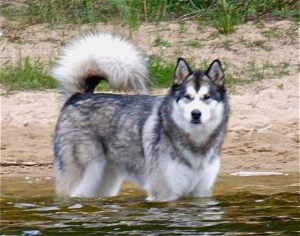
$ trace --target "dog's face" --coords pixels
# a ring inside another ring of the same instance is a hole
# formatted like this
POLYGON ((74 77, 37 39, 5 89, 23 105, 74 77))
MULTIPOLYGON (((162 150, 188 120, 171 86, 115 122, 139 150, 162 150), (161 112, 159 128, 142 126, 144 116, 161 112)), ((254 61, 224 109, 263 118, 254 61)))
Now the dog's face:
POLYGON ((214 129, 219 125, 223 118, 224 114, 226 95, 226 91, 224 85, 224 74, 220 62, 217 60, 213 61, 206 71, 198 70, 192 71, 184 59, 179 59, 175 70, 173 84, 171 93, 174 100, 173 105, 174 103, 172 114, 173 119, 181 128, 190 130, 193 129, 197 129, 201 127, 209 127, 210 129, 214 129))

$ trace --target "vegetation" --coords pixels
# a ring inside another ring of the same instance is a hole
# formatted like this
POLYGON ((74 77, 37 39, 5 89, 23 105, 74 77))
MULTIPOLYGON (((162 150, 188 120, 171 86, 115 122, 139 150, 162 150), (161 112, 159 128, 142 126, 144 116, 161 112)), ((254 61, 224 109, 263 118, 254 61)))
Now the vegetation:
POLYGON ((255 61, 251 61, 248 65, 247 69, 246 70, 246 75, 248 76, 248 80, 250 80, 250 82, 255 81, 271 78, 280 78, 278 77, 289 75, 289 71, 288 69, 289 63, 287 62, 281 62, 277 64, 265 63, 264 63, 260 66, 259 67, 255 61))
POLYGON ((64 1, 58 0, 23 0, 21 1, 8 1, 0 5, 0 14, 11 20, 17 21, 23 24, 29 24, 48 23, 53 25, 62 24, 77 24, 103 22, 107 22, 122 23, 129 26, 129 28, 134 29, 143 22, 156 22, 172 20, 177 20, 179 21, 189 19, 196 20, 201 24, 209 24, 217 28, 221 34, 227 34, 233 32, 237 24, 253 20, 257 20, 265 18, 298 18, 297 5, 298 1, 294 0, 278 1, 280 0, 253 0, 247 1, 237 0, 180 0, 114 0, 68 0, 64 1))
POLYGON ((203 40, 196 38, 198 39, 194 39, 186 42, 184 45, 189 47, 196 48, 200 48, 204 46, 204 44, 203 40))
POLYGON ((54 88, 57 86, 56 82, 46 71, 46 64, 41 61, 42 60, 36 59, 32 59, 28 57, 24 58, 20 57, 17 63, 13 64, 9 62, 7 62, 1 65, 0 76, 0 83, 4 85, 8 91, 15 90, 37 90, 49 88, 54 88))
POLYGON ((172 63, 168 63, 162 58, 158 56, 151 56, 149 60, 149 70, 150 74, 152 77, 151 79, 153 88, 165 88, 170 86, 173 77, 174 71, 176 64, 176 60, 172 63))
POLYGON ((170 47, 170 43, 164 40, 160 37, 157 37, 154 42, 153 46, 155 47, 159 47, 163 48, 170 47))
MULTIPOLYGON (((237 24, 253 20, 257 21, 257 27, 264 27, 263 19, 280 19, 284 18, 295 19, 286 32, 280 32, 277 26, 263 31, 264 40, 259 39, 250 41, 243 37, 239 38, 239 43, 247 47, 262 49, 268 52, 274 49, 268 43, 271 39, 280 37, 284 34, 293 41, 299 26, 297 8, 298 1, 292 0, 281 1, 277 0, 251 0, 247 1, 221 0, 124 0, 68 0, 64 1, 56 0, 21 0, 19 1, 6 1, 0 5, 0 13, 16 28, 33 24, 46 23, 50 26, 60 26, 102 22, 127 25, 131 30, 135 30, 141 23, 146 22, 157 23, 155 22, 175 20, 178 24, 180 34, 185 34, 188 28, 187 19, 193 20, 199 23, 199 27, 209 25, 216 27, 221 34, 228 34, 234 31, 237 24)), ((6 86, 7 90, 45 89, 57 87, 57 82, 47 73, 50 63, 28 57, 20 57, 17 63, 8 62, 0 62, 0 83, 6 86)), ((284 62, 277 64, 266 63, 259 65, 254 60, 243 68, 239 68, 234 74, 226 73, 227 85, 245 84, 255 81, 270 78, 274 78, 289 74, 288 63, 284 62)), ((149 68, 152 79, 152 88, 165 88, 170 86, 176 61, 169 62, 157 55, 152 55, 149 59, 149 68)), ((214 39, 220 34, 213 32, 218 35, 210 35, 205 38, 196 38, 181 42, 182 46, 199 49, 205 46, 208 42, 214 39)), ((172 47, 172 43, 158 35, 151 46, 163 49, 172 47)), ((223 41, 215 45, 230 51, 236 43, 228 36, 223 41)), ((20 34, 11 32, 8 36, 9 40, 18 44, 21 40, 20 34)), ((101 90, 108 90, 110 86, 106 83, 102 83, 96 89, 101 90)), ((200 62, 200 68, 206 68, 211 62, 204 60, 200 62)), ((175 51, 175 55, 182 56, 182 48, 178 47, 175 51)), ((233 67, 230 62, 222 61, 224 68, 233 67)), ((6 23, 5 27, 9 27, 6 23)))
MULTIPOLYGON (((19 61, 14 65, 8 62, 1 66, 0 75, 0 83, 4 85, 8 91, 17 90, 37 90, 55 88, 57 87, 57 82, 49 75, 46 68, 50 67, 38 59, 32 59, 28 57, 22 58, 20 57, 19 61)), ((256 81, 266 79, 279 78, 282 76, 289 75, 288 64, 287 62, 281 62, 277 64, 265 63, 258 65, 255 61, 251 61, 247 66, 243 72, 236 72, 233 74, 226 72, 226 83, 229 89, 236 85, 244 85, 256 81)), ((163 88, 167 88, 171 85, 176 62, 168 63, 161 57, 152 55, 149 59, 149 69, 152 83, 151 86, 152 89, 163 88)), ((97 91, 106 91, 111 89, 107 82, 101 82, 97 87, 97 91)), ((210 62, 207 60, 203 60, 198 66, 192 65, 190 66, 204 69, 208 67, 210 62)), ((230 67, 234 67, 227 61, 221 61, 225 70, 230 67)))

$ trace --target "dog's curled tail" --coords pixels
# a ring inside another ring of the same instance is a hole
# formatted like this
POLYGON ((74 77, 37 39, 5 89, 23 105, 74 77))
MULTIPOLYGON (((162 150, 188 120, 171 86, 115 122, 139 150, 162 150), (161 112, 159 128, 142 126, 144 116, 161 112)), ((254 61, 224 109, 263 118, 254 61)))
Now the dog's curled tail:
POLYGON ((101 80, 106 80, 112 88, 119 90, 126 91, 132 90, 139 93, 147 93, 148 73, 147 63, 141 51, 137 49, 134 45, 125 39, 119 36, 113 35, 109 33, 98 33, 84 36, 74 41, 65 47, 57 64, 51 71, 52 76, 59 82, 61 92, 65 101, 74 94, 79 93, 84 93, 93 92, 95 88, 101 80))

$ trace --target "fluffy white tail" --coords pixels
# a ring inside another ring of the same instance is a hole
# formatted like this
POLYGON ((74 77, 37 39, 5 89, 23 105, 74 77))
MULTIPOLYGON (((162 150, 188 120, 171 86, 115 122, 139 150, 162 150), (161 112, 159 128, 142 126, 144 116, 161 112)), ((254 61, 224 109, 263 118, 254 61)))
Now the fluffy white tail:
POLYGON ((101 80, 107 80, 109 84, 112 88, 124 91, 128 91, 132 90, 141 93, 147 93, 148 75, 148 70, 146 61, 141 51, 136 48, 133 44, 121 37, 113 35, 109 33, 100 33, 96 34, 90 34, 82 37, 74 41, 65 47, 57 64, 51 71, 52 76, 59 82, 60 87, 64 100, 76 93, 80 93, 93 92, 94 89, 101 80))

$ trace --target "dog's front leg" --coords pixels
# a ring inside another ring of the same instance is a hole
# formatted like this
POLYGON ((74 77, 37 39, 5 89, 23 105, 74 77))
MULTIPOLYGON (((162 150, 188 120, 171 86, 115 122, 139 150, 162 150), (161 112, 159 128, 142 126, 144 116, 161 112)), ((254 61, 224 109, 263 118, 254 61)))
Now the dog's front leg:
POLYGON ((165 191, 153 191, 153 192, 149 194, 146 200, 149 201, 161 202, 165 202, 174 201, 178 199, 178 196, 175 194, 171 192, 165 191))
POLYGON ((212 188, 214 184, 219 171, 220 165, 220 160, 219 156, 216 156, 210 163, 201 169, 199 174, 199 178, 195 187, 191 194, 192 197, 207 197, 211 196, 212 188))
POLYGON ((178 194, 175 193, 172 189, 168 182, 166 181, 165 176, 164 176, 160 174, 156 174, 156 175, 151 177, 147 184, 147 187, 145 188, 148 195, 147 200, 148 201, 158 201, 160 202, 173 201, 177 199, 178 199, 178 194))

